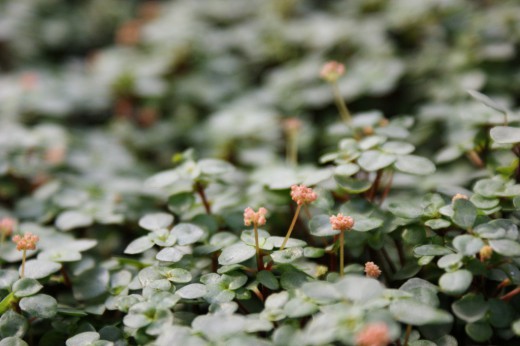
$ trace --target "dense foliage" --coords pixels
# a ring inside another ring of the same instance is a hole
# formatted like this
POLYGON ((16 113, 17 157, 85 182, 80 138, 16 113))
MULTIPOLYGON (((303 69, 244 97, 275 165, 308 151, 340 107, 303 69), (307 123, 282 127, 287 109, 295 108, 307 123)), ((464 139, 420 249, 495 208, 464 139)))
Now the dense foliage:
POLYGON ((132 1, 118 0, 0 0, 0 345, 319 345, 398 346, 517 345, 520 341, 520 116, 518 109, 520 87, 520 8, 515 0, 359 0, 337 1, 285 0, 132 1))

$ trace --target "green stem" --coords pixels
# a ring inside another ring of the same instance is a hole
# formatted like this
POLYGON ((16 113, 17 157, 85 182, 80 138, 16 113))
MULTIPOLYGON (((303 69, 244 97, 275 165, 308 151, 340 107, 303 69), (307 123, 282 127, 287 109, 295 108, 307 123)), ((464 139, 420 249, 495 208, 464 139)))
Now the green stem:
POLYGON ((344 274, 344 233, 346 233, 342 230, 340 234, 340 272, 340 276, 343 276, 344 274))
POLYGON ((298 149, 297 142, 298 137, 296 132, 292 132, 288 134, 287 139, 286 158, 287 162, 291 165, 296 166, 298 162, 298 149))
POLYGON ((408 324, 406 328, 406 332, 404 342, 404 346, 407 346, 408 344, 409 338, 412 330, 412 326, 408 324))
POLYGON ((259 238, 258 233, 257 224, 255 221, 254 225, 255 243, 256 251, 257 263, 257 267, 258 271, 260 271, 264 269, 264 267, 261 255, 259 244, 259 238))
POLYGON ((2 231, 1 234, 0 246, 2 246, 4 244, 6 236, 7 235, 6 232, 2 231))
POLYGON ((297 208, 288 231, 281 246, 280 250, 283 250, 285 247, 289 238, 290 238, 292 232, 295 225, 302 206, 300 203, 297 208))
POLYGON ((338 85, 335 81, 332 84, 335 101, 337 107, 343 120, 346 124, 350 124, 352 118, 350 113, 342 96, 338 85))
POLYGON ((25 267, 26 257, 26 249, 23 250, 22 259, 21 274, 21 278, 24 278, 25 267))

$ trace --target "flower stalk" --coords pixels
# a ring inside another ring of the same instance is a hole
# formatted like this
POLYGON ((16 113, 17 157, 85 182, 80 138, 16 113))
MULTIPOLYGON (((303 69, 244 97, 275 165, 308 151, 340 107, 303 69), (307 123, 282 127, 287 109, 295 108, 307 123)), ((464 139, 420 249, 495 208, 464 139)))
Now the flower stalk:
POLYGON ((340 276, 344 276, 344 267, 345 249, 344 243, 345 231, 351 230, 354 225, 354 219, 349 216, 345 216, 341 213, 331 216, 329 220, 332 226, 332 230, 339 230, 340 232, 339 238, 340 246, 340 268, 339 272, 340 276))
POLYGON ((283 242, 280 248, 280 251, 284 249, 289 239, 294 228, 300 212, 303 205, 311 203, 317 199, 317 194, 313 190, 313 189, 308 187, 304 185, 292 185, 291 188, 291 198, 296 202, 298 206, 293 217, 291 224, 287 232, 283 242))
POLYGON ((262 207, 257 211, 259 212, 255 212, 252 208, 249 207, 244 210, 244 224, 247 226, 253 225, 255 240, 256 257, 257 261, 257 267, 258 271, 264 270, 264 265, 260 248, 259 243, 258 226, 265 225, 266 221, 265 215, 267 214, 267 209, 262 207))

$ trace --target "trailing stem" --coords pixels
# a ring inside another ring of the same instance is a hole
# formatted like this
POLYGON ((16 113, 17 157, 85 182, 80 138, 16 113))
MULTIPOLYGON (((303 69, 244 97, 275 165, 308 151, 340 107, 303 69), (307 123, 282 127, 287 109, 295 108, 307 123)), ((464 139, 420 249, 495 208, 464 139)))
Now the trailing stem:
POLYGON ((347 125, 350 124, 352 118, 350 113, 342 96, 341 95, 339 87, 337 83, 333 81, 332 85, 335 101, 337 107, 343 120, 347 125))
POLYGON ((196 190, 200 197, 204 206, 205 210, 207 214, 212 214, 211 209, 211 207, 209 201, 208 201, 205 193, 204 186, 199 182, 197 182, 195 186, 196 190))
POLYGON ((257 267, 258 271, 260 271, 264 269, 263 261, 262 260, 261 251, 259 245, 258 227, 256 222, 255 221, 254 226, 255 243, 256 251, 257 263, 257 267))
POLYGON ((23 249, 22 256, 21 275, 20 273, 21 278, 24 278, 25 269, 26 255, 26 249, 23 249))
POLYGON ((345 234, 344 236, 345 231, 341 231, 339 241, 340 239, 340 276, 343 276, 344 274, 344 240, 345 234))
POLYGON ((303 204, 299 204, 296 210, 290 226, 282 244, 280 248, 280 250, 283 250, 285 247, 290 237, 295 225, 299 215, 302 205, 303 204))

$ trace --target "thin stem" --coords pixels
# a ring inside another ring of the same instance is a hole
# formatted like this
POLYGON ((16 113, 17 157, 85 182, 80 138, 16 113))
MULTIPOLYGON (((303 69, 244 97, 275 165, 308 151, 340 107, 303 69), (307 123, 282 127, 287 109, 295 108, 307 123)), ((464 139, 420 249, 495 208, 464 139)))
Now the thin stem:
POLYGON ((343 276, 344 274, 344 235, 345 231, 342 230, 340 234, 339 241, 340 239, 340 276, 343 276))
POLYGON ((256 250, 257 264, 258 271, 260 271, 264 269, 264 267, 261 255, 259 244, 259 238, 258 233, 257 224, 255 221, 254 225, 255 243, 256 250))
POLYGON ((7 233, 7 232, 2 231, 1 234, 0 246, 2 246, 4 244, 7 233))
POLYGON ((388 195, 391 189, 393 181, 394 172, 392 169, 389 174, 388 182, 387 183, 383 192, 380 200, 379 202, 380 206, 384 201, 388 195))
POLYGON ((381 179, 383 174, 383 170, 381 169, 382 170, 378 170, 374 181, 370 190, 368 191, 367 198, 370 202, 373 202, 375 198, 376 194, 380 184, 381 179))
POLYGON ((209 201, 208 201, 205 193, 204 186, 199 182, 197 182, 195 186, 196 187, 196 191, 199 195, 201 199, 207 214, 212 214, 211 209, 211 207, 209 201))
POLYGON ((408 344, 409 338, 412 330, 412 326, 408 324, 406 328, 406 332, 404 342, 404 346, 407 346, 408 344))
POLYGON ((511 299, 515 296, 520 293, 520 286, 517 287, 517 288, 513 290, 501 297, 500 296, 500 300, 507 301, 511 299))
POLYGON ((297 220, 299 214, 302 206, 303 205, 299 204, 296 210, 290 226, 282 244, 280 248, 280 250, 283 250, 285 247, 290 237, 297 220))
POLYGON ((350 113, 342 96, 338 85, 335 81, 332 84, 334 96, 336 104, 337 107, 343 120, 346 124, 350 124, 352 118, 350 113))
POLYGON ((467 152, 467 155, 470 160, 475 166, 479 168, 483 168, 484 166, 484 164, 482 160, 478 154, 475 150, 471 150, 467 152))
POLYGON ((26 249, 24 249, 22 255, 22 259, 21 274, 21 278, 24 278, 25 267, 26 257, 26 249))
POLYGON ((295 131, 288 133, 287 137, 286 150, 286 159, 288 164, 296 166, 298 163, 298 136, 296 131, 295 131))

